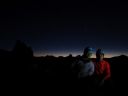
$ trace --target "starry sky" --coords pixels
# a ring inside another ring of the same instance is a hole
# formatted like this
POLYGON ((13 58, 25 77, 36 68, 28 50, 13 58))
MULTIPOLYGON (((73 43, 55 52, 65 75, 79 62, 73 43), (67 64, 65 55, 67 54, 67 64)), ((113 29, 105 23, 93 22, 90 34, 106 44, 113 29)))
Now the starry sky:
POLYGON ((12 50, 15 44, 16 40, 20 40, 24 42, 28 45, 32 47, 35 56, 53 55, 56 56, 66 56, 70 54, 74 55, 81 55, 85 47, 89 46, 93 48, 94 48, 94 53, 97 48, 101 48, 105 51, 106 57, 110 57, 123 54, 128 55, 128 14, 127 9, 128 11, 128 3, 126 2, 122 2, 118 0, 115 2, 107 2, 103 1, 97 2, 90 1, 90 2, 87 1, 83 3, 81 2, 76 2, 56 1, 58 2, 52 1, 35 1, 33 0, 29 2, 18 2, 20 1, 14 2, 11 1, 1 4, 0 9, 0 49, 12 50))

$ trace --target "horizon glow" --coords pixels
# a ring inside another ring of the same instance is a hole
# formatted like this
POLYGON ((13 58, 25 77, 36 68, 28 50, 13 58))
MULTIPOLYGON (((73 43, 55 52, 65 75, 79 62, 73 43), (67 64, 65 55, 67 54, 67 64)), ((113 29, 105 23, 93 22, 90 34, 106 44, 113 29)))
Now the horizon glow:
MULTIPOLYGON (((40 52, 36 53, 35 51, 34 56, 38 57, 45 56, 50 55, 48 56, 53 56, 57 57, 61 56, 65 57, 70 55, 70 54, 74 57, 80 55, 80 56, 84 53, 80 52, 50 52, 46 53, 40 52)), ((128 56, 128 54, 124 53, 121 53, 117 52, 119 53, 114 53, 106 52, 104 56, 106 57, 104 58, 110 58, 115 56, 126 55, 128 56)), ((96 58, 95 54, 93 51, 92 58, 96 58)))

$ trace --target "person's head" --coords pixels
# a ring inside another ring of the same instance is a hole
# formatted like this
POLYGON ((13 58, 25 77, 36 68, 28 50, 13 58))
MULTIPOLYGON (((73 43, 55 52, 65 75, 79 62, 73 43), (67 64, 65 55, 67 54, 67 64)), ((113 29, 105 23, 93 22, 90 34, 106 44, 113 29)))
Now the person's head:
POLYGON ((93 49, 90 47, 86 47, 84 50, 83 57, 87 58, 91 58, 93 49))
POLYGON ((97 49, 96 54, 96 58, 99 60, 103 60, 104 56, 104 53, 102 49, 97 49))

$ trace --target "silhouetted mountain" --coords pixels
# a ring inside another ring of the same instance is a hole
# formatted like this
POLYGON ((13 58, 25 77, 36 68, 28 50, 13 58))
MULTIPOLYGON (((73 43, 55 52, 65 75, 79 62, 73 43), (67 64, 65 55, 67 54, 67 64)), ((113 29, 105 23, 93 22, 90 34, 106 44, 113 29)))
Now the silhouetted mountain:
POLYGON ((18 40, 15 45, 12 51, 14 55, 15 56, 21 58, 28 58, 33 57, 33 52, 31 47, 29 47, 24 43, 18 40))
POLYGON ((124 65, 123 66, 128 64, 128 56, 124 55, 119 55, 121 56, 117 56, 110 58, 110 61, 112 64, 115 63, 117 67, 117 63, 118 64, 124 65))
POLYGON ((127 59, 128 57, 128 56, 124 55, 120 55, 120 56, 111 57, 112 59, 116 58, 115 59, 119 58, 123 58, 127 59))

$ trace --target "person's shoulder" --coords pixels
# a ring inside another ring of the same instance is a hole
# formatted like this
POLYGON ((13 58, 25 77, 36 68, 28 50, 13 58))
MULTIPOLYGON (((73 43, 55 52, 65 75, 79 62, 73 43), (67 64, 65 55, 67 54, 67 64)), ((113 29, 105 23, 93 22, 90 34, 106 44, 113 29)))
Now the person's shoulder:
POLYGON ((94 64, 95 62, 94 61, 90 61, 90 63, 94 64))
POLYGON ((75 61, 77 62, 75 63, 80 64, 84 62, 82 61, 84 60, 80 59, 75 61))
POLYGON ((109 64, 109 62, 104 60, 102 62, 105 64, 109 64))
POLYGON ((88 62, 87 62, 84 64, 91 66, 89 65, 94 65, 94 62, 90 61, 88 62))

